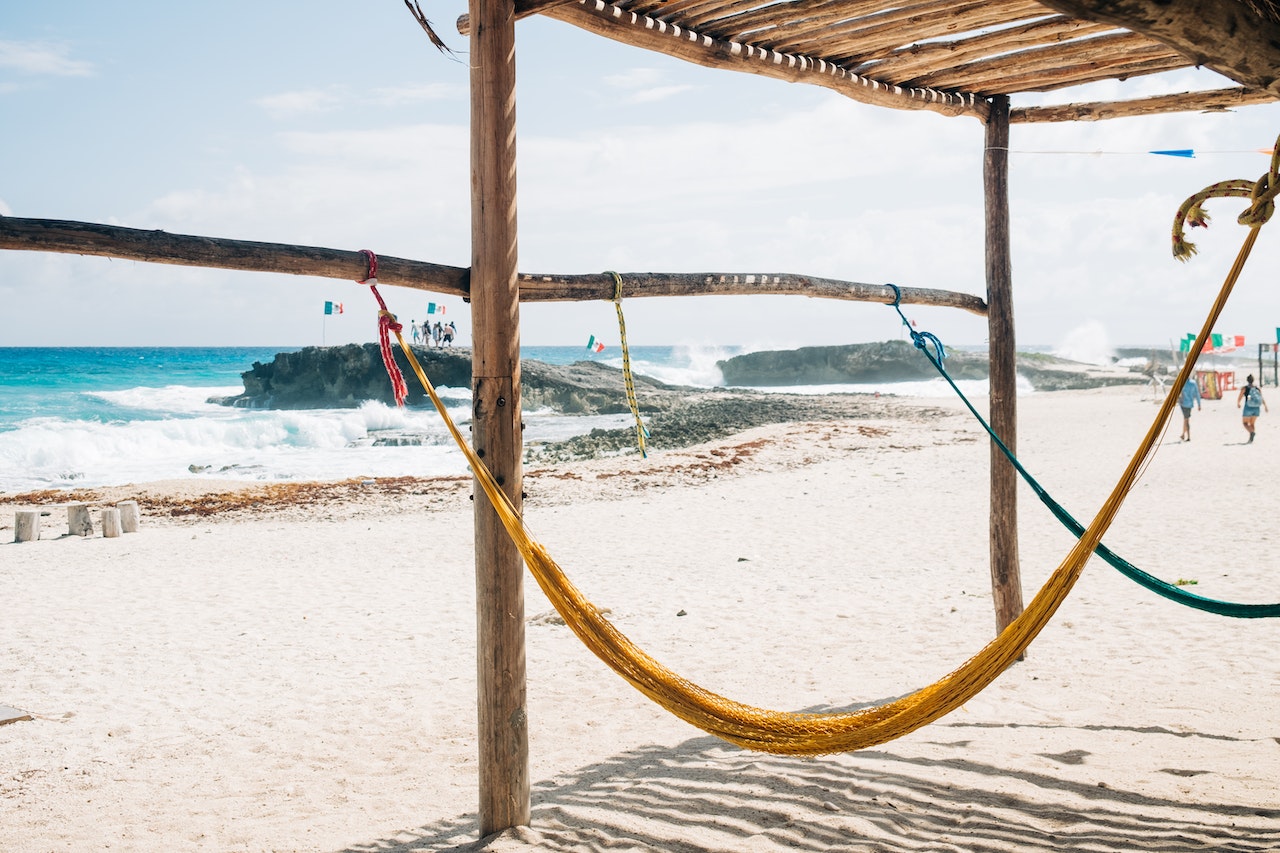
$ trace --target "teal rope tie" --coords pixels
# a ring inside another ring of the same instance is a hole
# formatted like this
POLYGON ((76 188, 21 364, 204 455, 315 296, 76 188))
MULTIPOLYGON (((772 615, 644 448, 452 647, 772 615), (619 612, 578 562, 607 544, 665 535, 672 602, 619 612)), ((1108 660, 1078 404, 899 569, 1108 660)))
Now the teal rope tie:
MULTIPOLYGON (((943 364, 945 353, 940 340, 930 332, 916 332, 900 309, 901 291, 895 284, 886 284, 894 291, 895 299, 892 304, 910 333, 913 341, 952 389, 1027 484, 1058 521, 1079 540, 1086 528, 1047 492, 1024 467, 950 377, 943 364), (934 346, 938 356, 930 353, 928 347, 931 342, 934 346)), ((1238 618, 1265 618, 1280 617, 1280 604, 1245 604, 1223 601, 1200 596, 1168 583, 1138 568, 1100 542, 1093 552, 1126 577, 1147 589, 1177 603, 1217 615, 1238 618)))

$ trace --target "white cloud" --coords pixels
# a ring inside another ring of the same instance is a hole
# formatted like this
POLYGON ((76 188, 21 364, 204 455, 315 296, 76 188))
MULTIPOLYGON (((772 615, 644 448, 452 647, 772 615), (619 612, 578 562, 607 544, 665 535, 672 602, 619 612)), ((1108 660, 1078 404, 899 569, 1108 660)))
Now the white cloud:
POLYGON ((668 99, 682 93, 695 90, 695 85, 669 82, 670 74, 657 68, 639 67, 614 74, 604 76, 602 80, 607 86, 626 91, 623 102, 635 104, 654 103, 668 99))
POLYGON ((301 115, 323 113, 336 109, 343 105, 347 98, 346 90, 339 87, 331 87, 327 89, 304 90, 267 96, 258 99, 254 102, 264 109, 274 119, 286 119, 301 115))
POLYGON ((628 98, 628 102, 634 104, 659 102, 688 91, 692 91, 695 87, 688 85, 670 85, 666 86, 660 86, 644 89, 633 94, 628 98))
POLYGON ((424 102, 464 98, 468 95, 464 87, 441 83, 425 83, 419 84, 375 89, 372 96, 376 103, 383 106, 397 106, 424 102))
POLYGON ((30 75, 61 76, 91 76, 94 72, 93 65, 86 61, 76 60, 69 57, 70 50, 67 46, 48 42, 21 42, 0 40, 0 68, 6 68, 30 75))

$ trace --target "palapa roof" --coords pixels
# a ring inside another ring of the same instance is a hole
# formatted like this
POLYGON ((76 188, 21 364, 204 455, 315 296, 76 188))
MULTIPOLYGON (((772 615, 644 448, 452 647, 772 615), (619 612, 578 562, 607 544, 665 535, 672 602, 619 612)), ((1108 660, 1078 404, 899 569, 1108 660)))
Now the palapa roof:
POLYGON ((824 86, 862 102, 904 109, 926 109, 953 115, 987 116, 993 97, 1046 92, 1103 80, 1124 80, 1203 66, 1222 73, 1240 86, 1113 102, 1050 106, 1012 106, 1011 122, 1082 120, 1189 110, 1210 110, 1280 99, 1280 18, 1274 0, 902 0, 548 0, 516 0, 517 17, 541 13, 610 38, 700 64, 824 86))

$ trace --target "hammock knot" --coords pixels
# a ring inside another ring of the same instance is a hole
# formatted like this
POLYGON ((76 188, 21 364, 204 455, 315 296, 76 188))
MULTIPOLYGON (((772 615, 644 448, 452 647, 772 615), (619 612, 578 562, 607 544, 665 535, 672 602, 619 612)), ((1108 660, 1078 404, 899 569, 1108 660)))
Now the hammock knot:
POLYGON ((403 330, 403 326, 397 322, 396 316, 387 310, 379 310, 379 322, 380 326, 384 327, 393 332, 399 332, 403 330))
POLYGON ((937 361, 940 362, 944 361, 946 357, 945 350, 942 343, 938 337, 929 332, 917 332, 911 329, 911 337, 916 348, 926 352, 929 344, 933 344, 937 361))
POLYGON ((888 283, 884 285, 893 290, 894 300, 891 306, 896 310, 909 333, 915 347, 929 355, 928 347, 931 343, 934 348, 934 354, 930 357, 941 369, 941 363, 946 357, 945 350, 939 338, 930 332, 920 332, 916 330, 901 309, 901 290, 896 284, 888 283))

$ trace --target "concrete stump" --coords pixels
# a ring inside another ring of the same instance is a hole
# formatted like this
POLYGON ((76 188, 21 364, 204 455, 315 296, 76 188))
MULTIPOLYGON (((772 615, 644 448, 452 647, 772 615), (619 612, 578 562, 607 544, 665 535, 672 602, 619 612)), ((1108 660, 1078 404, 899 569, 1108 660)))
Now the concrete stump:
POLYGON ((115 538, 120 536, 122 532, 122 513, 118 508, 112 507, 102 509, 102 521, 103 537, 108 538, 115 538))
POLYGON ((15 542, 22 542, 39 540, 40 524, 40 510, 18 510, 15 515, 15 542))
POLYGON ((90 536, 93 532, 93 528, 88 505, 81 503, 68 504, 67 510, 68 514, 68 535, 90 536))
POLYGON ((121 528, 124 533, 132 533, 137 532, 139 521, 139 509, 136 501, 120 501, 116 505, 120 512, 121 528))

